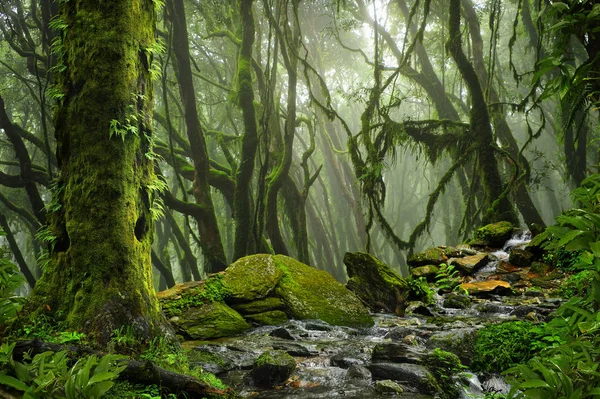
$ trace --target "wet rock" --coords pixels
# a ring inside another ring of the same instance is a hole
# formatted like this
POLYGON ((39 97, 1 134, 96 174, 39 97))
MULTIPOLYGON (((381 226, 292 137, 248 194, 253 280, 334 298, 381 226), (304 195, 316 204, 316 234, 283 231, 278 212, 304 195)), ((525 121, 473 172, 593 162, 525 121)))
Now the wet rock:
POLYGON ((542 262, 535 261, 531 263, 530 271, 537 274, 541 274, 542 275, 547 274, 551 267, 548 265, 542 262))
POLYGON ((560 276, 550 275, 546 276, 545 276, 537 278, 531 278, 530 281, 532 285, 538 287, 547 289, 552 288, 558 288, 560 285, 560 281, 557 280, 561 277, 560 276))
POLYGON ((390 342, 388 343, 379 343, 373 348, 372 357, 372 362, 410 363, 417 364, 420 360, 422 354, 414 348, 403 343, 390 342))
POLYGON ((273 342, 272 345, 273 349, 285 351, 287 353, 292 356, 303 357, 311 357, 319 355, 316 350, 312 350, 305 346, 300 344, 289 342, 273 342))
POLYGON ((440 247, 432 247, 422 252, 416 253, 412 255, 408 258, 407 263, 410 267, 414 267, 430 265, 439 265, 446 261, 447 257, 445 249, 440 247))
POLYGON ((283 276, 283 271, 277 266, 273 256, 265 254, 257 254, 244 257, 239 259, 228 267, 224 274, 223 282, 228 292, 227 302, 247 302, 266 297, 276 286, 283 276))
POLYGON ((442 331, 434 333, 426 343, 427 348, 431 349, 438 348, 453 353, 458 356, 463 364, 469 366, 472 362, 477 334, 477 328, 472 327, 468 328, 460 328, 447 331, 442 331))
MULTIPOLYGON (((363 353, 341 353, 335 355, 330 358, 331 365, 339 368, 348 369, 354 366, 362 366, 366 364, 368 360, 367 356, 363 353)), ((370 379, 370 372, 369 377, 370 379)))
POLYGON ((508 282, 500 280, 487 280, 487 281, 464 283, 460 285, 460 288, 466 290, 470 295, 477 296, 484 296, 492 294, 497 295, 511 295, 512 293, 511 286, 508 282))
POLYGON ((468 296, 451 293, 447 295, 443 303, 443 308, 460 309, 466 309, 470 306, 471 302, 470 298, 468 296))
POLYGON ((496 268, 496 273, 501 274, 515 273, 516 272, 522 269, 508 262, 500 260, 496 268))
POLYGON ((435 265, 424 265, 426 266, 421 266, 413 268, 410 272, 412 277, 415 278, 425 277, 429 281, 433 281, 441 269, 435 265))
POLYGON ((274 337, 275 337, 287 340, 295 340, 295 339, 287 329, 283 328, 277 328, 269 333, 269 336, 274 337))
POLYGON ((404 392, 404 389, 397 383, 391 380, 379 380, 381 381, 376 381, 375 386, 375 391, 380 394, 386 395, 387 394, 400 394, 404 392))
POLYGON ((344 262, 346 266, 349 278, 347 288, 352 291, 373 311, 378 311, 383 309, 388 312, 394 312, 398 314, 403 314, 406 300, 408 296, 409 290, 408 283, 385 264, 369 254, 361 252, 346 253, 344 257, 344 262))
POLYGON ((285 306, 284 302, 280 298, 270 297, 265 298, 245 303, 233 303, 229 306, 238 312, 243 315, 252 314, 256 314, 276 310, 284 310, 285 306))
POLYGON ((316 269, 284 255, 274 255, 273 257, 278 268, 282 269, 284 276, 274 290, 274 296, 282 299, 286 306, 286 313, 291 317, 302 320, 311 319, 318 319, 330 324, 355 327, 368 327, 374 324, 373 320, 368 310, 354 294, 343 285, 335 280, 329 273, 316 269))
POLYGON ((540 297, 540 298, 545 296, 544 292, 536 288, 532 287, 531 288, 524 292, 524 296, 529 297, 540 297))
POLYGON ((430 394, 435 393, 435 379, 429 370, 423 366, 415 364, 389 363, 376 363, 368 366, 373 378, 379 380, 386 380, 388 379, 402 382, 408 386, 416 389, 419 393, 430 394))
POLYGON ((288 319, 286 313, 280 310, 275 310, 254 314, 248 314, 244 316, 245 319, 260 325, 279 325, 285 323, 288 319))
POLYGON ((475 231, 474 238, 478 241, 478 245, 491 246, 489 247, 501 248, 507 240, 511 238, 514 226, 509 222, 504 221, 486 225, 480 228, 475 231))
POLYGON ((406 309, 406 314, 410 315, 413 314, 421 315, 426 316, 434 316, 433 312, 422 302, 418 301, 414 301, 409 303, 406 309))
POLYGON ((390 339, 398 341, 404 340, 404 338, 410 335, 414 335, 418 338, 425 338, 430 335, 430 333, 419 329, 409 327, 399 326, 400 327, 395 327, 389 330, 389 332, 385 336, 386 339, 390 339))
POLYGON ((177 332, 192 339, 206 339, 231 336, 241 334, 249 328, 248 323, 243 319, 241 315, 223 303, 217 302, 211 302, 201 305, 185 309, 179 314, 176 322, 172 323, 177 332))
POLYGON ((524 267, 528 266, 532 263, 534 255, 529 251, 517 248, 511 250, 509 257, 509 262, 516 266, 524 267))
POLYGON ((459 245, 455 248, 458 253, 459 254, 453 254, 448 256, 450 257, 458 257, 469 256, 477 254, 478 251, 464 244, 460 244, 462 245, 459 245))
POLYGON ((503 275, 501 278, 502 281, 505 281, 510 284, 514 284, 522 280, 522 278, 520 274, 518 273, 510 273, 503 275))
POLYGON ((306 322, 305 327, 305 329, 315 331, 322 331, 324 332, 331 331, 333 327, 330 325, 326 323, 322 322, 318 320, 313 320, 315 321, 310 321, 306 322))
POLYGON ((368 381, 371 379, 372 375, 368 368, 361 365, 353 365, 348 368, 348 370, 346 375, 346 379, 353 381, 358 380, 368 381))
POLYGON ((273 387, 278 384, 282 383, 288 379, 296 368, 296 363, 293 357, 283 351, 271 350, 261 354, 256 360, 250 375, 255 385, 267 388, 273 387))
POLYGON ((463 274, 470 275, 475 271, 480 268, 484 266, 488 263, 489 257, 487 253, 478 253, 478 254, 461 258, 452 258, 448 260, 448 264, 452 265, 462 272, 463 274))
POLYGON ((202 367, 203 370, 214 374, 218 374, 232 370, 241 369, 250 369, 256 359, 256 355, 250 352, 230 349, 224 346, 209 344, 193 347, 188 353, 188 358, 191 365, 202 367))

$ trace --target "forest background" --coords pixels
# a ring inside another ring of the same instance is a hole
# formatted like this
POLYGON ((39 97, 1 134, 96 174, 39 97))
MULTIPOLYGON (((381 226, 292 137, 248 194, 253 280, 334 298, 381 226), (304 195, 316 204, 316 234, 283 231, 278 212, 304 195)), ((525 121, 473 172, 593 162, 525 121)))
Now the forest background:
MULTIPOLYGON (((568 193, 598 166, 598 94, 600 6, 591 1, 566 2, 533 0, 365 1, 208 1, 152 1, 158 8, 157 39, 145 48, 154 87, 152 133, 137 131, 140 111, 133 105, 108 127, 113 140, 124 140, 131 134, 149 142, 144 156, 154 164, 156 178, 144 184, 155 228, 151 255, 158 290, 182 281, 199 280, 244 255, 263 252, 285 253, 345 280, 342 258, 345 251, 369 250, 406 275, 406 254, 434 244, 457 244, 483 223, 507 219, 538 230, 570 206, 568 193)), ((61 186, 55 136, 56 108, 66 96, 58 76, 65 68, 63 41, 67 26, 58 14, 59 2, 3 0, 0 7, 0 226, 7 233, 4 239, 30 288, 35 285, 56 245, 61 245, 61 230, 47 221, 60 210, 61 186)))

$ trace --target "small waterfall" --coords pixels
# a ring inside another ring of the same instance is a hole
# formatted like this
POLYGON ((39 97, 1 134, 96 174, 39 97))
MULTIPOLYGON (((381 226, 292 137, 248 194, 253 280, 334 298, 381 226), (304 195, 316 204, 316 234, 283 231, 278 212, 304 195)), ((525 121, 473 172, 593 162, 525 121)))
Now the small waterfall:
POLYGON ((490 253, 490 259, 489 263, 478 271, 475 275, 475 281, 482 281, 486 279, 486 277, 496 272, 496 267, 500 261, 508 261, 510 250, 517 248, 522 249, 532 240, 532 234, 528 229, 517 233, 507 241, 505 243, 501 250, 490 253))

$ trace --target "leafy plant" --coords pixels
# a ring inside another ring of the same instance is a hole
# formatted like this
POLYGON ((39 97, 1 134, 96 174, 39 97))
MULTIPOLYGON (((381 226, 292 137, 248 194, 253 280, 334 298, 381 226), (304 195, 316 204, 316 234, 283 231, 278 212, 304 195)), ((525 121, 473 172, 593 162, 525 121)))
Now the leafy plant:
POLYGON ((117 329, 113 330, 111 337, 111 342, 117 351, 132 352, 138 345, 138 341, 136 338, 132 327, 128 325, 126 326, 123 325, 117 329))
POLYGON ((443 350, 439 348, 435 348, 432 352, 424 356, 421 362, 431 371, 439 385, 439 390, 440 398, 445 399, 453 399, 459 397, 459 388, 455 382, 455 376, 466 368, 455 354, 443 350))
POLYGON ((438 288, 440 292, 448 292, 463 291, 463 293, 468 294, 465 290, 460 288, 462 281, 459 271, 455 269, 454 265, 449 265, 445 263, 440 264, 440 269, 435 278, 435 284, 438 288))
POLYGON ((431 288, 425 277, 420 277, 418 278, 411 278, 407 279, 408 287, 409 285, 410 295, 417 298, 427 304, 430 304, 434 302, 434 292, 431 288))
MULTIPOLYGON (((12 294, 17 288, 21 286, 24 280, 17 267, 8 258, 8 251, 4 250, 4 248, 0 247, 0 325, 4 324, 14 317, 22 307, 23 303, 23 298, 15 296, 12 294)), ((0 229, 0 237, 6 234, 0 229)))
POLYGON ((563 282, 557 290, 557 293, 562 297, 568 299, 576 296, 579 297, 584 297, 589 295, 589 291, 591 287, 591 282, 593 278, 592 272, 588 270, 583 270, 583 271, 573 274, 567 278, 567 280, 563 282))

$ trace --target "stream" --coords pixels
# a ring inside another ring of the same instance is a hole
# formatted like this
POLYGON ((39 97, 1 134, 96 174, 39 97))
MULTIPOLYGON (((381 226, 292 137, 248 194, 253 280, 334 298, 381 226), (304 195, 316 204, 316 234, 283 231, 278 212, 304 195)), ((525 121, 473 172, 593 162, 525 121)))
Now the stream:
MULTIPOLYGON (((191 349, 190 358, 207 371, 214 373, 243 396, 255 398, 296 398, 300 399, 335 398, 380 398, 384 396, 377 380, 392 380, 400 384, 405 392, 395 395, 400 398, 433 398, 423 386, 425 368, 418 364, 422 355, 437 347, 456 353, 465 365, 470 365, 472 354, 456 345, 488 324, 500 320, 530 319, 534 315, 543 319, 559 305, 560 300, 541 296, 509 296, 489 295, 485 297, 471 297, 471 303, 464 309, 445 308, 444 302, 450 294, 438 295, 433 305, 412 304, 405 318, 390 314, 374 314, 375 326, 361 329, 333 326, 318 320, 291 320, 280 326, 263 326, 252 329, 242 336, 209 341, 188 341, 184 345, 191 349), (273 389, 261 389, 254 386, 248 376, 254 360, 263 352, 270 349, 283 350, 295 358, 298 367, 284 384, 273 389)), ((459 377, 463 392, 460 398, 483 398, 486 392, 506 393, 509 387, 498 375, 478 375, 467 370, 459 377)), ((491 261, 474 275, 474 280, 483 280, 494 274, 497 263, 507 259, 511 248, 524 246, 531 238, 525 233, 508 240, 503 249, 490 254, 491 261)))

